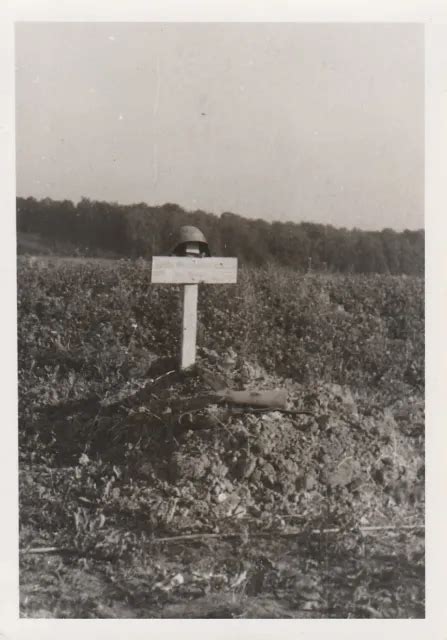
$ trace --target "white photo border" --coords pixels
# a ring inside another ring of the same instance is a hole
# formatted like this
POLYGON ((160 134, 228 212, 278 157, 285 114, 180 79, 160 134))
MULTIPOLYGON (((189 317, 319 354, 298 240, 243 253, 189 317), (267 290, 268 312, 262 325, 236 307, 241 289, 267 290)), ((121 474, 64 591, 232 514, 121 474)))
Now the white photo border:
POLYGON ((330 637, 335 639, 389 637, 394 639, 447 638, 447 619, 444 594, 447 576, 446 548, 447 532, 447 427, 444 423, 447 370, 447 223, 446 219, 447 161, 447 6, 445 2, 417 0, 275 0, 238 1, 234 0, 126 0, 81 0, 70 2, 43 0, 7 0, 0 8, 0 207, 2 214, 2 232, 0 236, 0 270, 3 305, 0 336, 1 366, 0 370, 3 407, 3 430, 0 451, 0 502, 2 509, 0 552, 0 635, 10 640, 44 638, 59 638, 62 632, 67 639, 82 637, 112 640, 125 636, 135 638, 170 638, 180 634, 186 639, 212 636, 216 640, 227 638, 301 638, 330 637), (17 414, 16 276, 15 209, 15 170, 14 25, 16 21, 188 22, 400 22, 425 24, 426 86, 425 228, 426 232, 426 379, 427 418, 426 461, 427 474, 426 543, 426 618, 422 620, 82 620, 19 619, 18 610, 18 477, 17 414))

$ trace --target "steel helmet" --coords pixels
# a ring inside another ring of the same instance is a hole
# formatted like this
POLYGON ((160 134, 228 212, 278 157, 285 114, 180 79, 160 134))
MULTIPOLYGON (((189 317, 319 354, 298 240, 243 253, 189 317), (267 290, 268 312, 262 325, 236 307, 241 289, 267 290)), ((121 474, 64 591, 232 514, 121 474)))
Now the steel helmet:
POLYGON ((180 226, 176 243, 171 252, 177 255, 183 255, 186 249, 187 243, 199 243, 200 252, 206 254, 209 258, 210 254, 209 247, 205 237, 201 230, 194 226, 180 226))

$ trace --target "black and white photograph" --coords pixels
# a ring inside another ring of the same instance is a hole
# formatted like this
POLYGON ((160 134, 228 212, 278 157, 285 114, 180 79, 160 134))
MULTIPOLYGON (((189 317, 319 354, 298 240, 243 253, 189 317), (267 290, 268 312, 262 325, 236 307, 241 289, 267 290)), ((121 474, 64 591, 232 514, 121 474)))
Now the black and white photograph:
POLYGON ((18 395, 19 614, 21 619, 424 619, 426 615, 425 546, 425 37, 422 23, 262 22, 21 22, 15 24, 15 129, 18 395))

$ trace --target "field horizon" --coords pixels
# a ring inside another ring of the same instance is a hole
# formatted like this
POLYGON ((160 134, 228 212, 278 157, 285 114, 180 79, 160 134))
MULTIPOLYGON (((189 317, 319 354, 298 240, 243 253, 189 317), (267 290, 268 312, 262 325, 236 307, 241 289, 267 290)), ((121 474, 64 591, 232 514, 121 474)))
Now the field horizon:
POLYGON ((149 258, 155 255, 164 255, 171 250, 181 224, 197 226, 204 233, 213 255, 237 256, 241 264, 257 266, 273 263, 303 272, 309 269, 348 273, 385 273, 419 275, 424 274, 424 251, 425 233, 423 229, 398 231, 388 228, 377 231, 368 231, 357 228, 350 229, 312 222, 270 222, 260 219, 251 219, 229 212, 218 215, 201 210, 187 211, 175 203, 167 203, 161 206, 152 206, 142 203, 126 206, 113 203, 92 201, 84 197, 75 206, 70 200, 54 201, 48 198, 39 201, 33 198, 17 198, 17 249, 19 254, 31 253, 107 257, 149 258))

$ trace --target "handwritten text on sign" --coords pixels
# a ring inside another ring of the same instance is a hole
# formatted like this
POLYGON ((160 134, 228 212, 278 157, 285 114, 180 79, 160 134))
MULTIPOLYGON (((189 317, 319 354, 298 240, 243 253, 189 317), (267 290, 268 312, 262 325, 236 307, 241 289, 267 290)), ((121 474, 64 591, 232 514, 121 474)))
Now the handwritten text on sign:
POLYGON ((152 262, 152 271, 151 282, 155 284, 198 284, 202 283, 215 284, 233 284, 237 282, 237 258, 221 258, 215 257, 211 258, 175 257, 153 257, 152 262))

